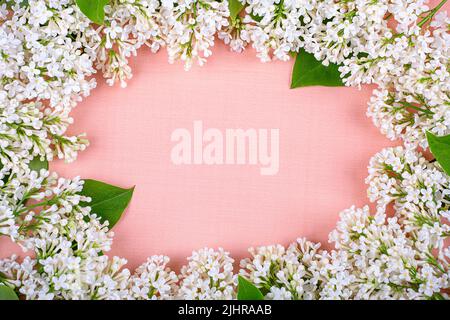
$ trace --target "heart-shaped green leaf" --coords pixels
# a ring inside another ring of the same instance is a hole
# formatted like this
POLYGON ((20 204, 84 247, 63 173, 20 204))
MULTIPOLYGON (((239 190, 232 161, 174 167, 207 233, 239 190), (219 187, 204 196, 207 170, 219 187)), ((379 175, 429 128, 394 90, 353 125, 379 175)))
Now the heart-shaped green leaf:
POLYGON ((244 7, 243 3, 238 0, 229 0, 228 6, 229 4, 230 18, 233 20, 235 20, 238 15, 242 10, 244 7))
POLYGON ((293 70, 291 84, 291 88, 314 86, 330 86, 328 87, 344 86, 338 69, 338 65, 330 63, 328 66, 324 66, 321 62, 316 59, 313 54, 308 53, 302 48, 297 55, 293 70))
POLYGON ((450 135, 442 136, 437 136, 430 132, 427 132, 426 134, 429 147, 432 153, 445 172, 450 176, 450 135))
POLYGON ((20 300, 14 291, 14 290, 4 285, 1 285, 0 283, 0 300, 20 300))
POLYGON ((240 276, 238 276, 238 291, 237 296, 238 300, 264 300, 264 297, 260 290, 250 282, 244 278, 240 276))
POLYGON ((80 9, 89 19, 95 23, 99 24, 103 24, 105 15, 104 10, 105 5, 109 3, 110 0, 76 0, 76 3, 80 9))
POLYGON ((29 167, 31 170, 39 172, 42 169, 48 170, 49 166, 49 164, 47 160, 41 160, 40 157, 36 157, 29 163, 29 167))
POLYGON ((94 180, 86 179, 84 183, 83 189, 80 194, 91 198, 91 202, 87 203, 82 203, 82 205, 91 207, 93 211, 90 211, 100 217, 102 221, 109 221, 109 228, 112 228, 119 220, 129 203, 133 195, 134 187, 129 189, 125 189, 94 180))

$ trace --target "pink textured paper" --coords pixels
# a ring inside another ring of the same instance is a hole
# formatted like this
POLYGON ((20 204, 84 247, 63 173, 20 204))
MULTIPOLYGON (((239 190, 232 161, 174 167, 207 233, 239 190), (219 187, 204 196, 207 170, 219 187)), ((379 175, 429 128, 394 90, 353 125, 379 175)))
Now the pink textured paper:
POLYGON ((293 61, 263 64, 258 61, 251 50, 242 55, 230 53, 225 46, 218 45, 213 56, 204 68, 196 67, 186 73, 180 65, 168 65, 165 52, 153 55, 146 51, 133 61, 134 77, 126 90, 108 87, 101 82, 97 91, 73 113, 76 121, 73 132, 87 132, 92 146, 72 165, 59 164, 52 167, 66 176, 80 175, 127 187, 137 185, 131 205, 117 226, 113 253, 127 258, 134 267, 151 254, 168 254, 177 266, 196 248, 222 246, 238 257, 244 256, 248 246, 276 243, 286 244, 300 236, 325 242, 338 217, 338 212, 354 204, 361 206, 366 203, 366 187, 364 183, 368 161, 373 154, 389 144, 365 115, 366 107, 372 88, 367 87, 360 91, 350 88, 309 88, 289 90, 289 82, 293 61), (261 176, 256 166, 175 166, 170 162, 171 132, 176 128, 182 127, 192 129, 193 120, 202 120, 204 126, 223 130, 227 128, 280 128, 280 170, 277 176, 261 176))
MULTIPOLYGON (((72 113, 76 123, 71 127, 71 133, 87 132, 91 145, 74 164, 52 163, 51 168, 67 178, 78 175, 84 178, 93 178, 124 187, 136 186, 131 204, 116 227, 112 253, 128 258, 131 269, 143 262, 150 254, 165 254, 171 257, 173 266, 181 265, 194 248, 222 246, 238 258, 245 256, 247 247, 275 243, 287 244, 299 237, 326 242, 328 234, 335 225, 340 211, 354 204, 361 206, 367 203, 365 180, 369 158, 384 147, 394 144, 380 134, 365 114, 372 88, 366 87, 360 91, 352 88, 306 88, 290 90, 289 85, 293 61, 286 62, 260 63, 251 49, 240 55, 232 53, 219 43, 205 67, 194 67, 190 72, 185 72, 180 64, 168 65, 165 50, 155 55, 146 50, 141 50, 140 55, 132 61, 134 76, 126 90, 116 87, 108 87, 100 78, 98 88, 72 113), (176 166, 170 161, 171 132, 178 127, 192 129, 193 120, 202 120, 205 128, 280 128, 280 170, 276 176, 260 176, 258 167, 246 165, 236 166, 176 166)), ((4 239, 0 253, 3 257, 9 252, 10 247, 4 239)))

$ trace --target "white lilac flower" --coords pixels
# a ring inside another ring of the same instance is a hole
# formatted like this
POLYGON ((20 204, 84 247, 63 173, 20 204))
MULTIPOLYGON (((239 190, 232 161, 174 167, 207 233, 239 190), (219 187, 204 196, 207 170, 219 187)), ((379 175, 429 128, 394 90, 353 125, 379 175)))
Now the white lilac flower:
POLYGON ((442 99, 449 86, 445 76, 449 74, 445 67, 448 62, 449 45, 448 32, 448 19, 444 19, 441 14, 439 27, 433 30, 423 29, 416 24, 406 27, 401 33, 391 29, 387 29, 371 38, 360 49, 361 54, 352 56, 345 60, 341 69, 341 73, 346 76, 346 84, 353 86, 363 83, 375 83, 384 87, 392 86, 401 91, 407 91, 423 95, 430 100, 436 93, 442 99))
POLYGON ((2 20, 6 20, 8 16, 9 12, 7 2, 6 4, 6 0, 4 3, 0 4, 0 21, 2 20))
POLYGON ((81 202, 87 202, 91 199, 78 194, 83 188, 83 181, 78 178, 71 180, 60 178, 44 170, 38 173, 28 169, 17 173, 12 173, 3 185, 1 194, 2 212, 6 212, 9 219, 14 218, 14 223, 8 219, 8 224, 9 236, 27 249, 35 250, 38 243, 62 236, 75 246, 77 254, 81 256, 95 255, 109 250, 111 246, 113 233, 108 232, 107 223, 102 223, 96 215, 90 212, 90 207, 81 206, 81 202))
POLYGON ((82 258, 76 255, 70 248, 71 244, 63 239, 57 239, 44 245, 52 245, 44 256, 37 255, 36 259, 27 256, 22 262, 17 262, 16 258, 0 261, 0 270, 6 279, 0 280, 16 290, 20 296, 28 300, 72 300, 105 299, 116 300, 129 299, 127 287, 129 280, 129 271, 121 268, 127 261, 116 257, 110 259, 106 256, 97 256, 82 258))
POLYGON ((379 36, 374 37, 361 48, 362 55, 355 55, 346 59, 340 69, 347 85, 358 86, 363 83, 377 83, 380 88, 374 91, 374 95, 369 104, 368 115, 381 130, 385 134, 392 139, 402 138, 406 144, 426 148, 427 144, 425 132, 430 131, 438 135, 445 135, 450 133, 450 74, 448 68, 448 58, 450 54, 450 38, 448 32, 449 20, 445 13, 437 16, 437 20, 433 20, 434 30, 424 30, 416 24, 403 26, 401 32, 395 33, 390 30, 379 36))
POLYGON ((370 215, 368 207, 359 209, 353 208, 342 212, 336 228, 330 235, 330 241, 334 242, 337 250, 346 252, 346 259, 345 263, 354 277, 353 281, 346 283, 345 287, 352 292, 351 298, 358 299, 425 299, 442 297, 443 291, 449 288, 448 262, 436 255, 429 246, 425 249, 416 243, 416 238, 404 229, 398 217, 387 218, 383 211, 379 210, 375 215, 370 215))
POLYGON ((112 85, 116 82, 120 82, 122 87, 126 87, 126 81, 132 77, 131 69, 128 63, 128 57, 137 55, 137 50, 144 45, 148 46, 152 52, 158 51, 160 47, 164 45, 164 22, 160 10, 160 2, 157 0, 113 0, 105 8, 105 25, 97 29, 98 35, 102 37, 101 42, 96 48, 97 59, 96 62, 96 67, 101 70, 108 84, 112 85))
POLYGON ((315 57, 326 65, 330 62, 340 64, 350 57, 359 55, 365 46, 366 42, 384 32, 387 28, 387 23, 384 18, 388 11, 387 1, 373 1, 357 0, 349 1, 345 0, 339 1, 327 0, 316 3, 311 17, 312 21, 308 30, 304 37, 304 46, 306 51, 313 53, 315 57))
POLYGON ((21 281, 26 279, 26 275, 20 274, 19 273, 21 270, 20 265, 17 261, 17 255, 13 255, 9 258, 0 259, 0 284, 5 285, 13 289, 21 287, 21 281))
POLYGON ((368 194, 371 201, 376 201, 379 208, 383 210, 388 204, 393 203, 399 219, 407 232, 412 232, 417 241, 416 245, 421 247, 425 250, 429 248, 437 249, 442 257, 446 239, 450 236, 450 226, 447 218, 450 202, 448 176, 444 174, 436 163, 430 163, 417 151, 399 147, 385 149, 373 157, 370 162, 367 181, 369 185, 368 194))
POLYGON ((251 258, 243 259, 240 263, 241 270, 240 274, 256 285, 263 293, 267 293, 276 282, 275 273, 280 269, 280 265, 283 265, 283 260, 287 250, 282 245, 272 245, 268 246, 255 248, 250 248, 249 251, 251 258))
POLYGON ((108 231, 107 223, 102 223, 95 214, 90 212, 90 207, 81 206, 81 202, 89 202, 89 198, 79 195, 84 182, 77 178, 71 180, 60 178, 43 169, 39 173, 28 169, 9 175, 2 186, 1 201, 1 212, 8 216, 7 226, 2 225, 1 231, 16 241, 26 250, 33 253, 33 258, 27 257, 20 263, 16 259, 0 261, 0 282, 12 287, 26 299, 128 299, 129 270, 121 268, 127 261, 115 257, 110 259, 103 254, 110 250, 113 234, 108 231))
POLYGON ((240 37, 245 42, 251 42, 257 52, 257 56, 264 62, 272 60, 272 57, 284 61, 288 60, 291 52, 297 52, 303 45, 303 40, 305 33, 308 33, 309 26, 312 21, 312 16, 316 4, 316 0, 272 0, 268 1, 260 0, 247 0, 243 2, 247 5, 245 9, 246 15, 244 19, 245 27, 241 32, 240 37))
POLYGON ((81 98, 88 95, 95 86, 95 80, 90 78, 94 72, 93 63, 96 54, 92 49, 99 40, 97 33, 91 26, 89 20, 78 10, 73 1, 54 1, 30 0, 27 5, 19 5, 22 1, 12 1, 14 8, 10 17, 0 24, 0 126, 2 151, 0 155, 0 159, 4 167, 25 165, 35 156, 52 159, 53 155, 71 162, 75 159, 78 152, 86 147, 87 141, 81 136, 68 137, 64 135, 72 120, 69 116, 70 111, 81 98))
POLYGON ((248 279, 257 286, 266 297, 266 299, 285 299, 304 300, 321 299, 320 294, 323 284, 327 282, 328 274, 325 270, 330 258, 329 254, 324 250, 319 251, 320 245, 310 242, 303 238, 299 238, 296 242, 292 243, 287 249, 280 245, 254 248, 249 249, 252 257, 241 261, 241 275, 248 279))
POLYGON ((439 136, 449 134, 450 132, 450 99, 444 100, 434 99, 433 104, 423 96, 414 94, 410 92, 404 92, 385 89, 376 89, 370 100, 367 115, 372 118, 374 123, 389 139, 393 140, 401 138, 406 146, 427 148, 428 144, 426 137, 426 132, 429 131, 439 136))
POLYGON ((410 25, 415 22, 419 16, 423 13, 428 11, 427 0, 388 0, 388 9, 391 14, 395 20, 399 23, 399 26, 406 26, 410 25))
POLYGON ((126 260, 118 257, 114 257, 110 259, 106 256, 94 256, 93 258, 89 257, 83 260, 81 276, 80 281, 83 287, 83 295, 79 298, 83 299, 122 300, 129 299, 128 287, 130 274, 129 270, 122 268, 126 263, 126 260))
POLYGON ((12 238, 13 239, 17 238, 18 232, 18 227, 16 224, 15 217, 12 210, 9 206, 9 205, 10 204, 3 200, 1 201, 0 202, 0 236, 7 236, 12 238))
POLYGON ((94 81, 89 78, 94 73, 93 64, 95 57, 92 48, 98 40, 98 36, 95 30, 90 26, 90 22, 77 8, 71 0, 56 1, 30 0, 27 5, 20 5, 21 0, 16 0, 12 16, 0 25, 0 80, 0 88, 8 98, 21 102, 35 99, 49 102, 50 107, 69 106, 81 96, 86 96, 95 85, 94 81))
POLYGON ((191 68, 193 61, 197 61, 199 65, 203 65, 212 53, 211 49, 214 45, 214 38, 216 33, 229 25, 228 17, 229 17, 228 1, 204 0, 163 0, 161 9, 169 27, 166 36, 166 42, 170 63, 180 60, 184 62, 186 71, 191 68))
POLYGON ((152 300, 159 299, 163 300, 172 299, 176 296, 176 291, 178 279, 177 275, 167 267, 169 260, 169 258, 165 256, 153 256, 148 258, 146 262, 137 268, 130 280, 130 296, 132 299, 143 300, 152 300))
POLYGON ((237 275, 233 273, 233 265, 234 261, 229 255, 229 253, 220 248, 216 251, 212 249, 205 248, 192 253, 192 256, 188 258, 189 263, 181 269, 178 297, 183 299, 192 300, 213 300, 234 299, 236 295, 237 275))
POLYGON ((230 19, 230 23, 229 26, 225 27, 221 30, 218 31, 217 36, 220 39, 227 45, 229 45, 231 50, 232 51, 240 53, 244 51, 244 50, 248 44, 248 40, 244 39, 246 25, 243 21, 243 19, 239 16, 234 19, 230 19))

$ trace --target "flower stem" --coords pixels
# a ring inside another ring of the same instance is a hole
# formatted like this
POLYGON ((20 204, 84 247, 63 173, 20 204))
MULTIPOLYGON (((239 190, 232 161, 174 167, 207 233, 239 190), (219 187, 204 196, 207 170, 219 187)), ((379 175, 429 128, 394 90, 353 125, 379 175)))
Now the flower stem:
POLYGON ((423 18, 418 24, 419 27, 421 27, 426 24, 429 20, 431 20, 434 16, 442 7, 447 1, 448 0, 442 0, 437 6, 428 13, 428 15, 423 18))
POLYGON ((48 205, 53 203, 51 202, 55 199, 54 198, 31 205, 25 207, 20 210, 14 212, 14 215, 17 216, 27 211, 29 211, 33 209, 38 207, 42 207, 48 205))

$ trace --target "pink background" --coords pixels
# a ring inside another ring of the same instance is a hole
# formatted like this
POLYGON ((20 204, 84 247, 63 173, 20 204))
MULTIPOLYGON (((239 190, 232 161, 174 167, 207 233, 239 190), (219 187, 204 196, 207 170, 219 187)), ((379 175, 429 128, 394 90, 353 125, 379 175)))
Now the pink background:
POLYGON ((289 82, 293 61, 261 64, 251 49, 242 55, 230 53, 224 45, 218 45, 213 56, 204 68, 196 67, 186 73, 180 64, 168 65, 165 51, 153 55, 145 50, 132 63, 134 77, 126 90, 108 87, 100 80, 98 90, 73 112, 76 123, 72 128, 73 132, 87 132, 92 145, 72 165, 59 163, 51 167, 63 175, 89 177, 125 187, 137 185, 131 205, 117 226, 113 253, 128 258, 132 268, 153 254, 165 254, 171 257, 174 265, 179 266, 194 248, 223 246, 239 259, 246 254, 247 247, 275 243, 287 244, 299 236, 305 236, 315 241, 327 241, 327 236, 335 224, 340 211, 354 204, 361 205, 367 203, 364 179, 369 158, 389 143, 365 116, 366 107, 372 88, 367 87, 360 91, 350 88, 309 88, 289 90, 289 82), (174 144, 170 140, 171 131, 180 127, 192 129, 193 120, 202 120, 205 128, 280 128, 280 170, 276 176, 260 176, 258 166, 174 166, 170 160, 170 150, 174 144))
MULTIPOLYGON (((361 91, 351 88, 306 88, 290 90, 289 85, 293 61, 261 64, 251 49, 242 54, 231 53, 224 45, 218 44, 205 67, 194 66, 190 72, 185 72, 180 64, 168 65, 165 50, 155 55, 144 49, 132 62, 134 76, 126 90, 108 87, 100 78, 98 89, 72 113, 76 123, 71 128, 71 133, 87 132, 91 146, 73 164, 53 163, 50 168, 67 177, 79 175, 84 178, 93 178, 124 187, 137 186, 130 206, 114 229, 116 234, 112 253, 128 258, 130 268, 136 267, 152 254, 166 254, 172 258, 172 266, 179 267, 194 248, 223 246, 239 259, 245 256, 248 247, 276 243, 287 244, 300 236, 326 243, 328 234, 335 225, 340 211, 354 204, 361 206, 367 203, 365 180, 369 158, 384 147, 394 144, 384 137, 365 115, 367 103, 373 88, 365 87, 361 91), (170 161, 171 131, 181 127, 191 129, 194 120, 202 120, 205 128, 280 128, 280 170, 276 176, 260 176, 259 167, 246 165, 236 166, 175 166, 170 161)), ((11 252, 12 247, 6 239, 1 241, 0 255, 4 256, 11 252)))

